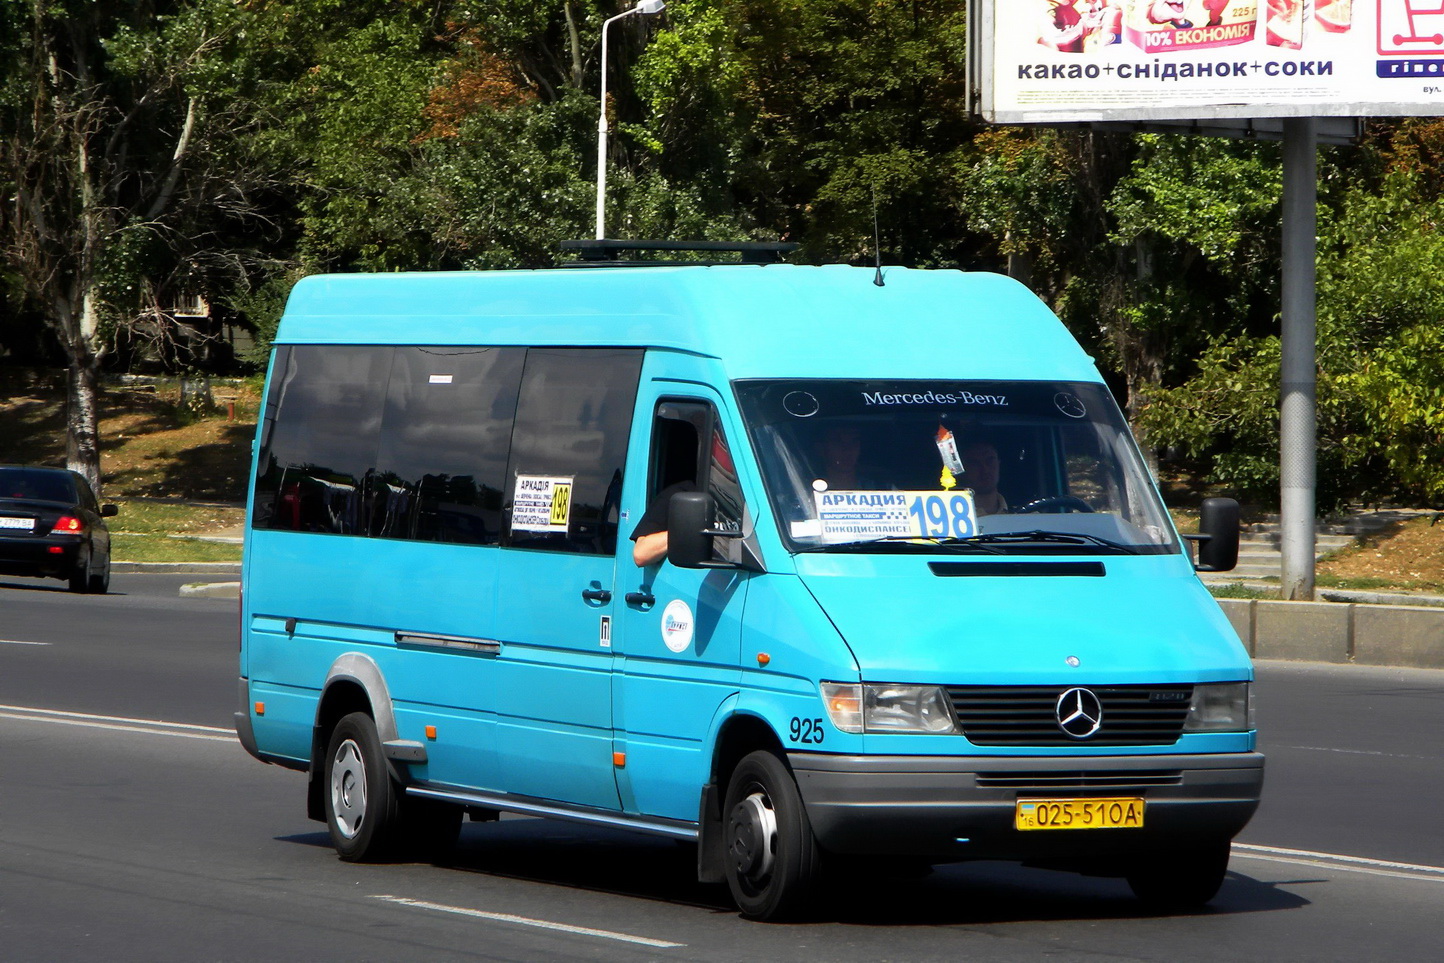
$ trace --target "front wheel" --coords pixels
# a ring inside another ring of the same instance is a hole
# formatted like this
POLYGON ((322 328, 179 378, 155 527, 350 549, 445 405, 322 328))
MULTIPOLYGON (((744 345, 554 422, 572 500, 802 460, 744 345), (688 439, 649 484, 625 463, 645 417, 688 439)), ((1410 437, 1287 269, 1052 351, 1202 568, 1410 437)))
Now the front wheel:
POLYGON ((796 912, 804 905, 815 882, 820 853, 794 779, 782 760, 769 751, 755 751, 742 759, 730 776, 724 807, 726 852, 725 871, 729 888, 744 916, 757 920, 777 919, 796 912))
POLYGON ((374 722, 368 714, 357 712, 344 716, 332 731, 324 762, 324 805, 327 824, 336 851, 343 860, 357 862, 385 859, 395 851, 400 835, 400 790, 391 778, 374 722))
POLYGON ((1209 902, 1218 892, 1226 874, 1230 853, 1230 841, 1225 839, 1178 849, 1170 849, 1141 858, 1130 869, 1125 878, 1136 897, 1151 910, 1174 911, 1195 909, 1209 902))

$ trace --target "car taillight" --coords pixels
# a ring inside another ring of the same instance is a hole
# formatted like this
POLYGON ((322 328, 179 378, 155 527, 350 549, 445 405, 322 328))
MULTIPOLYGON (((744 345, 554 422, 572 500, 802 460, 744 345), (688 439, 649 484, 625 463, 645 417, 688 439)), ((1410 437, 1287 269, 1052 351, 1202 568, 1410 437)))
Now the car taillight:
POLYGON ((80 518, 72 516, 61 516, 55 523, 52 529, 52 534, 77 534, 84 531, 84 523, 80 518))

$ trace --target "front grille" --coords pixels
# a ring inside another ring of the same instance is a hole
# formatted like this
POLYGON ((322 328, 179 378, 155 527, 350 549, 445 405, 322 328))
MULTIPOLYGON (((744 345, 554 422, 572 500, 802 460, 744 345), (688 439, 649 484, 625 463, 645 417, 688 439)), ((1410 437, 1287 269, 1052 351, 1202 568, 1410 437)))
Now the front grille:
POLYGON ((1179 739, 1192 695, 1192 685, 1086 687, 1100 699, 1103 720, 1098 731, 1088 738, 1077 739, 1060 730, 1056 714, 1058 698, 1073 686, 958 686, 946 687, 962 730, 970 742, 980 746, 1111 746, 1172 745, 1179 739))
POLYGON ((1118 790, 1182 785, 1182 770, 1080 771, 1050 771, 981 772, 976 775, 976 785, 980 788, 992 788, 1049 792, 1061 790, 1118 790))

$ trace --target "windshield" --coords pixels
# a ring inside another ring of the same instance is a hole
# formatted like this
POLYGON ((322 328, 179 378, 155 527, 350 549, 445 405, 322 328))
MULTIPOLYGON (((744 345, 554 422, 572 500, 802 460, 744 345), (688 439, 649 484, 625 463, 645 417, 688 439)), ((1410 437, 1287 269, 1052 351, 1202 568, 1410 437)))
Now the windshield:
POLYGON ((1174 532, 1113 399, 1102 385, 1058 382, 922 382, 918 381, 758 380, 734 384, 780 530, 792 551, 960 551, 996 554, 1155 554, 1178 551, 1174 532))

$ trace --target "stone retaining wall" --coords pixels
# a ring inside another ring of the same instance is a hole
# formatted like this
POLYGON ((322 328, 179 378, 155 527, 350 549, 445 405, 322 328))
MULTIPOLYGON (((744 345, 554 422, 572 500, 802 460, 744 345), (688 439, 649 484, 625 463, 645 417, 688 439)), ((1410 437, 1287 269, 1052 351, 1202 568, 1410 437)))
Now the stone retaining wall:
POLYGON ((1317 602, 1292 602, 1267 600, 1217 599, 1253 658, 1433 668, 1444 668, 1444 609, 1412 606, 1317 602))

